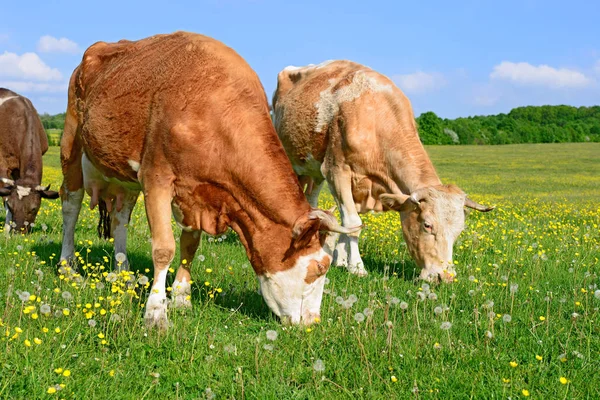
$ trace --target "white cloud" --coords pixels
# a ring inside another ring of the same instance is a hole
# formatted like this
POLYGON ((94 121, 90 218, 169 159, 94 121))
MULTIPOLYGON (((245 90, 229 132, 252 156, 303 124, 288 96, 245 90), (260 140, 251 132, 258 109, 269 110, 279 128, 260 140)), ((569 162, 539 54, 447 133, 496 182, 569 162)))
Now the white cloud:
POLYGON ((21 55, 5 51, 4 54, 0 54, 0 77, 5 77, 25 79, 32 79, 40 81, 49 81, 62 79, 62 75, 59 70, 48 66, 42 61, 36 53, 25 53, 21 55))
POLYGON ((63 37, 59 39, 49 35, 45 35, 40 38, 37 47, 39 52, 48 53, 69 53, 74 54, 80 51, 78 44, 71 40, 63 37))
POLYGON ((505 61, 495 66, 493 71, 490 75, 491 79, 510 81, 515 83, 524 85, 541 86, 553 88, 578 88, 587 86, 593 83, 593 80, 587 77, 582 73, 575 70, 564 68, 557 69, 546 65, 535 66, 525 62, 516 63, 505 61))
POLYGON ((68 84, 64 83, 44 83, 25 81, 0 81, 0 87, 4 87, 19 93, 23 92, 26 93, 38 92, 53 93, 66 93, 68 88, 68 84))
POLYGON ((396 82, 400 89, 408 93, 418 94, 433 91, 438 89, 446 84, 444 77, 438 73, 429 73, 421 71, 416 72, 411 74, 397 75, 392 78, 396 82))

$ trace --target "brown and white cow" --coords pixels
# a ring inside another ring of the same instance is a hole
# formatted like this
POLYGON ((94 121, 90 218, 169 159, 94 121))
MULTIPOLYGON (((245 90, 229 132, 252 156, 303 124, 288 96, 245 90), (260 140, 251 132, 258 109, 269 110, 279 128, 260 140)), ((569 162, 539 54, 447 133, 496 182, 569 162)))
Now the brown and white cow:
MULTIPOLYGON (((183 230, 180 241, 181 261, 173 285, 172 306, 190 306, 190 263, 198 246, 201 231, 219 235, 230 226, 237 232, 260 282, 262 295, 273 312, 291 323, 310 323, 319 316, 325 276, 329 266, 333 248, 325 243, 329 231, 349 233, 353 230, 341 227, 331 213, 311 208, 305 198, 270 120, 266 96, 257 75, 237 53, 214 39, 193 33, 178 32, 135 41, 99 42, 88 48, 71 78, 65 129, 61 144, 61 157, 64 179, 61 191, 63 206, 63 246, 61 260, 73 257, 74 229, 86 185, 92 197, 106 199, 117 209, 126 210, 139 191, 143 191, 152 240, 154 279, 145 314, 147 325, 167 327, 166 276, 175 253, 175 243, 171 226, 171 212, 183 230)), ((126 225, 129 214, 125 211, 118 225, 126 225)))
MULTIPOLYGON (((452 262, 452 250, 454 242, 464 228, 464 205, 482 211, 492 210, 472 201, 456 186, 442 184, 419 138, 410 102, 391 80, 367 67, 348 61, 328 61, 321 64, 302 67, 288 67, 279 73, 277 88, 273 96, 274 124, 295 171, 312 206, 316 206, 320 189, 325 179, 340 209, 343 226, 361 226, 360 213, 391 209, 400 211, 404 237, 411 255, 422 269, 421 279, 452 281, 455 272, 452 262)), ((334 263, 339 266, 346 266, 350 272, 360 275, 367 275, 358 248, 359 232, 341 236, 334 254, 334 263)))
POLYGON ((42 156, 48 149, 47 137, 37 112, 29 99, 5 88, 0 88, 0 194, 3 198, 6 212, 5 227, 6 234, 12 230, 18 232, 29 232, 31 225, 35 220, 41 204, 41 198, 58 199, 58 192, 48 190, 50 187, 41 187, 42 169, 42 156))

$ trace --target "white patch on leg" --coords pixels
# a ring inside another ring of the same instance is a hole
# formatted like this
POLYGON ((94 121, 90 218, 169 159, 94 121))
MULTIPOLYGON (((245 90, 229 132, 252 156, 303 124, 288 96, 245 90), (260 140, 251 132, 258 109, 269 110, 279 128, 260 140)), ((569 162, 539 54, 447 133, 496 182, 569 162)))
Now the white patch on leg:
POLYGON ((188 283, 185 277, 182 281, 174 280, 172 287, 171 300, 170 304, 171 308, 192 308, 191 297, 191 286, 189 282, 188 283))
POLYGON ((284 321, 294 324, 304 323, 309 324, 314 322, 315 318, 319 317, 325 279, 325 275, 320 276, 313 283, 305 283, 310 263, 314 260, 320 261, 329 255, 322 249, 315 253, 298 258, 295 266, 288 270, 274 273, 268 273, 258 276, 262 295, 269 308, 284 321))
MULTIPOLYGON (((115 256, 120 253, 121 253, 127 256, 127 251, 126 247, 127 241, 127 227, 132 208, 134 207, 137 199, 137 193, 133 199, 126 195, 126 201, 124 201, 121 211, 117 211, 114 208, 111 223, 115 225, 111 227, 113 232, 115 256), (119 222, 118 224, 114 224, 116 218, 119 222)), ((115 263, 119 271, 124 270, 129 270, 129 262, 127 257, 119 267, 119 262, 115 263)))
POLYGON ((359 252, 358 241, 358 236, 348 236, 349 252, 347 268, 350 273, 360 276, 365 276, 368 274, 365 268, 361 257, 359 252))
POLYGON ((70 261, 74 259, 74 233, 82 202, 84 194, 84 190, 83 188, 73 192, 65 191, 65 195, 66 199, 62 201, 63 231, 63 237, 60 261, 66 260, 70 261))
POLYGON ((9 234, 11 230, 12 214, 8 207, 8 206, 5 201, 5 203, 4 206, 6 211, 5 224, 5 234, 9 234))
POLYGON ((145 319, 146 325, 150 328, 155 326, 162 330, 166 330, 168 327, 166 290, 166 278, 169 265, 166 265, 159 273, 157 278, 153 284, 151 291, 146 304, 145 319))
POLYGON ((340 267, 346 267, 348 264, 348 239, 346 234, 340 234, 339 239, 334 251, 333 256, 333 265, 340 267))

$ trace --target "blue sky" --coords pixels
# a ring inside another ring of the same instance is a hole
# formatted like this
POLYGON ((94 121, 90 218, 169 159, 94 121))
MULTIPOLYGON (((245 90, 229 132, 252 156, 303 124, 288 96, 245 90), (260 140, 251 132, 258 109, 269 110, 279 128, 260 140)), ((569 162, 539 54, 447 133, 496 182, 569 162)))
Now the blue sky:
POLYGON ((305 65, 331 59, 349 59, 366 65, 392 78, 411 100, 417 115, 430 110, 445 118, 506 112, 517 106, 549 104, 600 105, 600 1, 542 1, 532 0, 510 1, 399 1, 379 2, 223 0, 193 1, 64 1, 24 2, 7 0, 0 3, 0 86, 8 87, 30 98, 39 112, 62 113, 66 106, 68 78, 87 47, 97 41, 135 40, 158 33, 186 30, 205 34, 220 40, 240 53, 259 74, 269 98, 274 90, 277 73, 288 65, 305 65))

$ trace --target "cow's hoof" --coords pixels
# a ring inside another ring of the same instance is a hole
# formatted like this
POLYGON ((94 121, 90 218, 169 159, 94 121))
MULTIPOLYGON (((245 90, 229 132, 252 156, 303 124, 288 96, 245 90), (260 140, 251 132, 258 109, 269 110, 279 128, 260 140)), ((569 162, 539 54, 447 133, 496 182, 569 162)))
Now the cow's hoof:
POLYGON ((172 285, 173 289, 171 296, 171 301, 169 306, 172 308, 181 309, 192 309, 191 296, 191 287, 189 283, 185 281, 182 282, 175 280, 172 285))
POLYGON ((362 262, 355 265, 349 264, 347 267, 348 272, 355 275, 360 277, 364 277, 368 275, 368 273, 364 267, 363 263, 362 262))
POLYGON ((168 328, 169 324, 167 316, 167 310, 166 297, 163 295, 155 294, 151 294, 148 299, 146 307, 145 316, 144 315, 146 326, 149 328, 157 328, 160 330, 165 330, 168 328))

